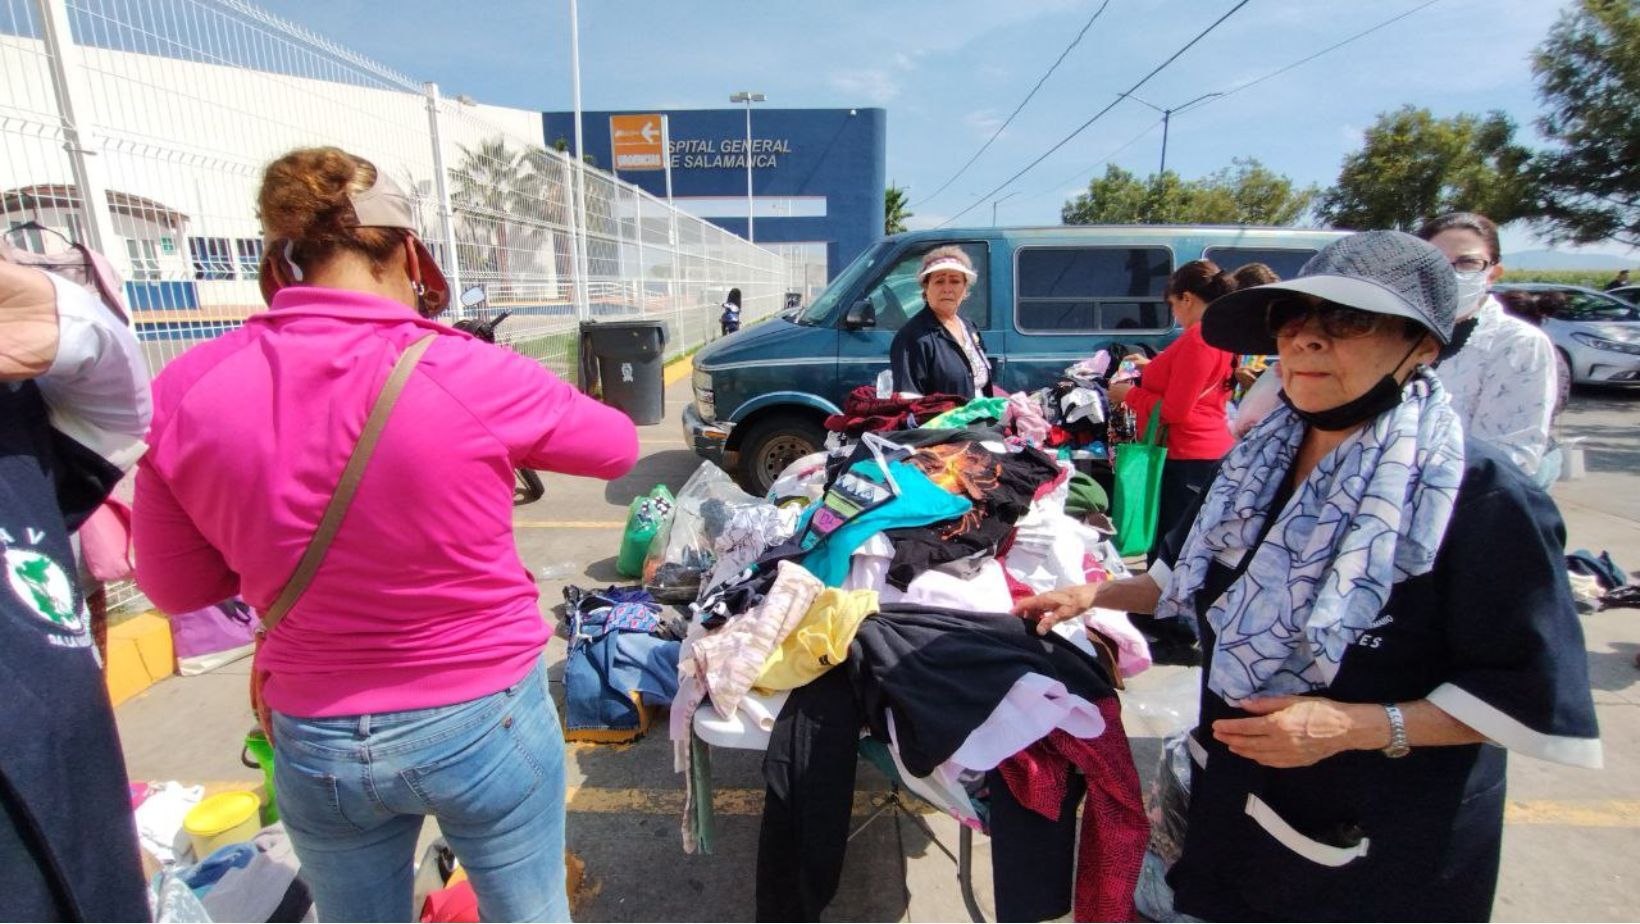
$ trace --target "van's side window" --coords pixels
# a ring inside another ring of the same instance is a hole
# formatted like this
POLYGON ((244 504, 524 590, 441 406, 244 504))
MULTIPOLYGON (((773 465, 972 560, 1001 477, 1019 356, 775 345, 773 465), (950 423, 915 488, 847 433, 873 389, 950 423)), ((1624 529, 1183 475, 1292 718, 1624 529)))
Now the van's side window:
POLYGON ((1298 270, 1316 253, 1316 249, 1287 249, 1234 246, 1209 246, 1204 253, 1204 258, 1213 261, 1224 271, 1232 272, 1249 263, 1264 263, 1282 279, 1289 279, 1297 275, 1298 270))
POLYGON ((1166 247, 1029 247, 1019 250, 1016 276, 1018 329, 1023 332, 1064 333, 1121 330, 1162 330, 1171 327, 1172 317, 1162 295, 1172 270, 1172 254, 1166 247))
POLYGON ((966 252, 980 274, 959 312, 982 331, 989 329, 989 294, 991 286, 986 242, 950 242, 931 242, 901 255, 883 277, 867 291, 864 297, 872 303, 876 313, 876 329, 880 331, 898 331, 907 320, 925 307, 917 274, 921 266, 923 256, 929 249, 954 243, 966 252))

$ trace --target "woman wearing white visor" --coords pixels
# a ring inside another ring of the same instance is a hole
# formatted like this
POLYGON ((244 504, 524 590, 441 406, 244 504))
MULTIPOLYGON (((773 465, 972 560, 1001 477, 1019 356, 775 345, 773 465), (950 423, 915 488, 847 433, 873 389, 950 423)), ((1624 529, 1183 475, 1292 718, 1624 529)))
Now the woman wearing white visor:
POLYGON ((895 336, 890 352, 894 391, 921 395, 946 394, 968 398, 984 396, 993 379, 978 328, 957 314, 978 276, 968 255, 957 246, 943 246, 926 253, 918 275, 927 309, 914 315, 895 336))

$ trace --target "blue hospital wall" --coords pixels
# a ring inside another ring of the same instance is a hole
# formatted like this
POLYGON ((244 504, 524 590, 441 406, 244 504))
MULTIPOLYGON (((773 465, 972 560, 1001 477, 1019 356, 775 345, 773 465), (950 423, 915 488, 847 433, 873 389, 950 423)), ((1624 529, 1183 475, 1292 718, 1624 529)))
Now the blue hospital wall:
MULTIPOLYGON (((825 197, 826 217, 756 217, 755 236, 759 243, 826 242, 828 275, 832 277, 883 234, 883 194, 886 186, 886 111, 879 108, 835 109, 785 109, 752 107, 753 187, 755 197, 825 197)), ((672 150, 672 184, 675 197, 744 197, 746 193, 744 108, 713 110, 650 110, 590 111, 583 113, 584 148, 606 172, 613 166, 609 116, 654 113, 668 116, 672 150)), ((572 112, 543 112, 544 143, 551 148, 562 137, 573 146, 574 124, 572 112)), ((659 197, 665 198, 664 170, 620 171, 620 177, 659 197)), ((708 220, 743 238, 747 234, 746 218, 717 217, 708 220)))

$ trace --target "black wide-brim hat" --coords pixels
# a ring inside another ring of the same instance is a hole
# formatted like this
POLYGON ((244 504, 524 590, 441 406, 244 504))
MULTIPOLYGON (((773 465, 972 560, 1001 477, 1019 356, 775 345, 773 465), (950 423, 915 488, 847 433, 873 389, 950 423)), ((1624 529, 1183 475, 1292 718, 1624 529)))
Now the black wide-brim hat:
POLYGON ((1211 302, 1202 319, 1202 336, 1208 344, 1236 354, 1275 354, 1277 346, 1267 320, 1269 305, 1293 294, 1307 295, 1368 312, 1406 318, 1419 322, 1444 345, 1450 342, 1456 314, 1457 292, 1456 276, 1443 252, 1413 235, 1396 231, 1368 231, 1338 239, 1311 258, 1292 279, 1235 291, 1211 302))

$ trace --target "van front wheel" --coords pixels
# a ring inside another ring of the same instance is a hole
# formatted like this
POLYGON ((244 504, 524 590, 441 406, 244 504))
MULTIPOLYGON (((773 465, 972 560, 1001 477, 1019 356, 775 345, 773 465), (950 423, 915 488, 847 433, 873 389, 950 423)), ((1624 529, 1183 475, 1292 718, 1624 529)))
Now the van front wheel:
POLYGON ((754 496, 762 497, 785 468, 798 459, 821 450, 827 433, 815 420, 793 415, 768 418, 758 422, 749 429, 740 447, 738 476, 742 486, 754 496))

